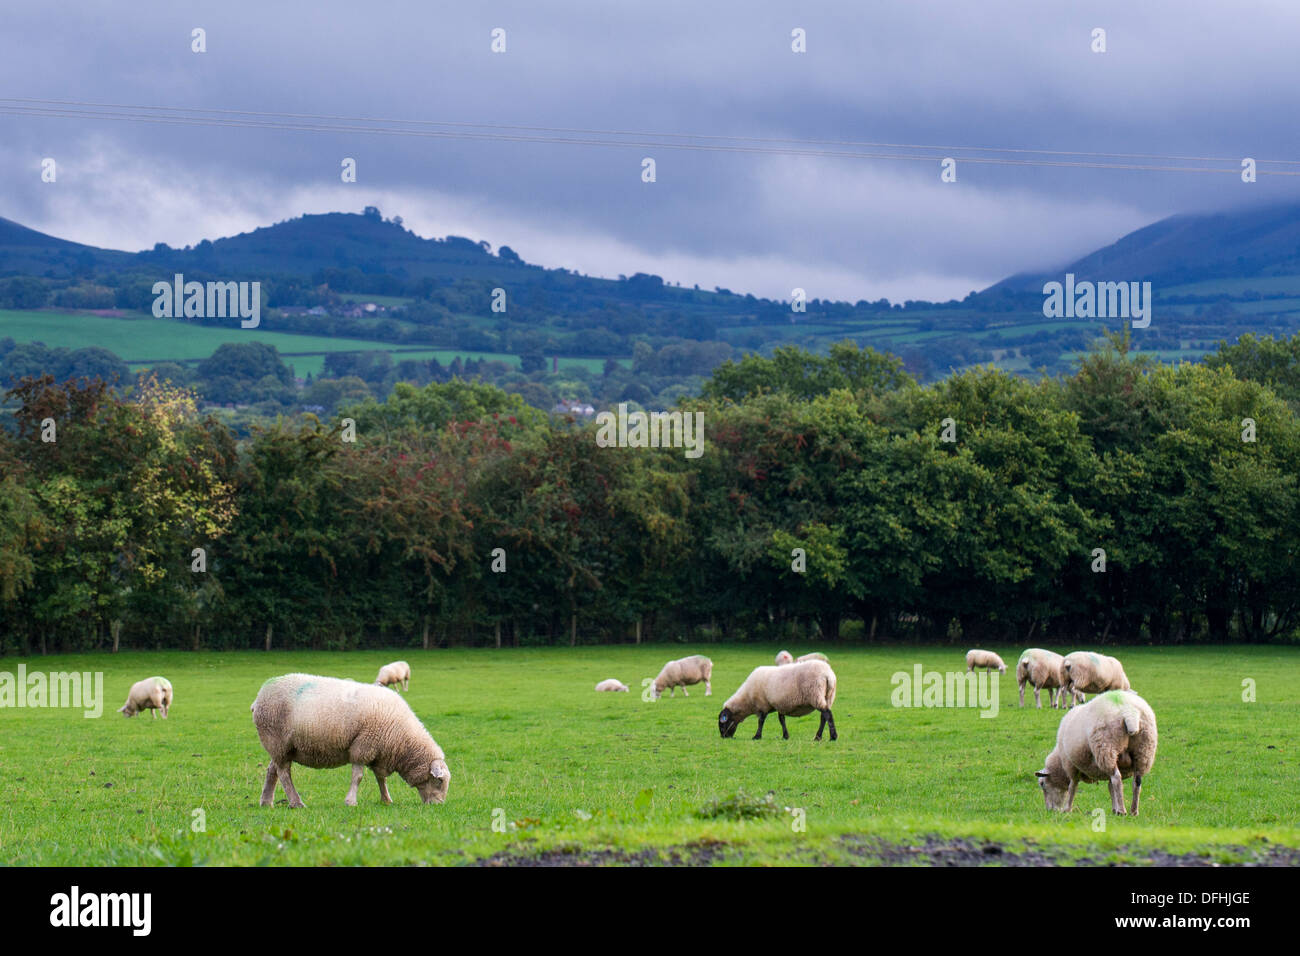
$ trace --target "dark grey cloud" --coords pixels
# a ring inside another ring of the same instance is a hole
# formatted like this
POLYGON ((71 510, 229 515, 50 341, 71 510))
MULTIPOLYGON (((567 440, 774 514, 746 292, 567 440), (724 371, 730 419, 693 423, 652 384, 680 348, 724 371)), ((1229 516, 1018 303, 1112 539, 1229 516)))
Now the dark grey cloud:
MULTIPOLYGON (((502 124, 1119 153, 1300 159, 1300 72, 1294 50, 1300 6, 1289 2, 1036 3, 1019 0, 891 4, 691 2, 641 4, 316 2, 310 6, 235 1, 114 3, 78 1, 7 9, 0 83, 5 96, 502 124), (207 30, 208 53, 190 53, 190 29, 207 30), (1088 49, 1093 27, 1107 29, 1108 53, 1088 49), (488 51, 493 27, 507 30, 507 53, 488 51), (793 27, 807 30, 808 53, 790 52, 793 27)), ((1056 265, 1166 214, 1300 195, 1298 180, 1265 176, 1247 187, 1234 175, 960 165, 958 184, 939 183, 937 162, 911 162, 166 126, 0 115, 1 214, 67 238, 126 249, 230 234, 300 213, 378 205, 424 235, 458 233, 512 246, 530 260, 604 275, 654 270, 670 280, 782 296, 797 284, 814 294, 850 298, 959 296, 1017 270, 1056 265), (61 163, 58 184, 39 183, 39 160, 48 155, 61 163), (339 183, 339 160, 358 159, 360 183, 339 183), (640 182, 640 159, 648 153, 658 162, 658 183, 640 182)))

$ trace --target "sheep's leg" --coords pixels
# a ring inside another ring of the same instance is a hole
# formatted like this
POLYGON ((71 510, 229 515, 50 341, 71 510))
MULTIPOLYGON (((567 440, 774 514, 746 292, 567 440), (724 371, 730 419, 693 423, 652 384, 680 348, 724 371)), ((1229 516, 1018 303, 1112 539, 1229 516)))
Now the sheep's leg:
POLYGON ((393 802, 386 785, 386 776, 382 776, 378 771, 372 769, 378 784, 382 803, 388 805, 393 802))
POLYGON ((753 739, 760 741, 764 722, 768 713, 759 711, 758 716, 758 726, 757 731, 753 739))
POLYGON ((271 761, 268 766, 267 772, 263 789, 261 794, 260 801, 260 806, 272 806, 274 802, 274 796, 277 778, 278 778, 278 769, 275 762, 271 761))
POLYGON ((705 681, 706 687, 706 696, 711 696, 711 681, 707 677, 705 681))
POLYGON ((1133 791, 1133 795, 1131 807, 1131 814, 1137 817, 1142 778, 1142 774, 1135 773, 1134 778, 1133 791))
POLYGON ((359 764, 352 764, 352 771, 351 784, 345 799, 345 805, 350 806, 356 806, 357 802, 357 791, 365 769, 363 765, 359 764))
POLYGON ((837 733, 834 723, 832 711, 828 708, 821 712, 821 721, 816 735, 814 740, 819 742, 822 738, 823 731, 828 725, 830 730, 830 740, 833 741, 837 740, 837 733))
POLYGON ((689 697, 689 694, 687 689, 685 685, 682 685, 682 688, 684 697, 689 697))
POLYGON ((784 714, 778 713, 778 716, 782 730, 783 738, 788 740, 790 735, 789 735, 784 714))
POLYGON ((1064 812, 1072 812, 1073 806, 1078 784, 1078 778, 1072 778, 1067 789, 1064 812))
POLYGON ((1019 706, 1024 707, 1025 682, 1021 681, 1019 684, 1019 706))
POLYGON ((151 707, 151 717, 156 720, 158 715, 157 707, 151 707))
POLYGON ((1109 776, 1109 786, 1112 803, 1113 812, 1119 815, 1126 815, 1124 804, 1122 778, 1119 768, 1116 766, 1109 776))
POLYGON ((283 764, 279 766, 279 781, 285 792, 291 808, 303 808, 305 805, 293 784, 291 777, 291 760, 287 758, 283 764))

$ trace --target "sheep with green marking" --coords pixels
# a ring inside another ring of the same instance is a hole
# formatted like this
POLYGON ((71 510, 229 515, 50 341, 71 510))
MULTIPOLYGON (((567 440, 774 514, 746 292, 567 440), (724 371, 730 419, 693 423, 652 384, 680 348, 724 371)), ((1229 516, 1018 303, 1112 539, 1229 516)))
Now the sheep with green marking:
POLYGON ((1072 811, 1078 783, 1108 781, 1113 813, 1125 815, 1122 779, 1133 777, 1132 815, 1137 816, 1142 780, 1154 764, 1158 739, 1155 715, 1147 702, 1130 690, 1111 690, 1064 714, 1058 729, 1056 745, 1036 775, 1048 810, 1072 811))
POLYGON ((1116 658, 1091 652, 1074 652, 1065 656, 1061 666, 1063 678, 1061 694, 1070 696, 1070 706, 1086 701, 1086 693, 1100 693, 1111 690, 1131 690, 1131 686, 1120 661, 1116 658))
POLYGON ((330 768, 351 764, 353 777, 344 804, 356 806, 358 786, 367 766, 377 779, 382 803, 391 804, 385 778, 394 772, 418 791, 423 802, 443 803, 449 790, 450 773, 443 753, 402 696, 373 684, 295 673, 267 680, 250 708, 260 741, 270 758, 260 802, 264 806, 272 805, 277 781, 281 784, 292 808, 305 806, 291 780, 291 767, 294 762, 313 768, 330 768))

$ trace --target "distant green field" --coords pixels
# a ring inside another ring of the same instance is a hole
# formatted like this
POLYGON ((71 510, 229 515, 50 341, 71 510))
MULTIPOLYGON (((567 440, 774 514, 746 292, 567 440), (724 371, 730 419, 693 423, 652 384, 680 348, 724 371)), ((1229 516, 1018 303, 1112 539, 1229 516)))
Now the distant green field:
MULTIPOLYGON (((718 710, 756 664, 772 663, 775 645, 698 645, 359 652, 149 652, 0 659, 0 672, 103 671, 106 703, 98 720, 73 709, 0 707, 0 862, 21 865, 320 865, 461 863, 498 853, 530 855, 549 849, 580 863, 604 854, 703 854, 706 862, 826 863, 874 861, 873 840, 895 846, 961 838, 997 843, 1008 853, 1051 852, 1065 862, 1150 862, 1150 852, 1197 853, 1229 863, 1300 843, 1293 784, 1300 776, 1294 717, 1300 704, 1300 647, 1122 647, 1113 650, 1159 719, 1159 750, 1136 818, 1112 816, 1104 784, 1081 784, 1074 814, 1048 813, 1033 776, 1054 744, 1061 711, 1018 707, 1013 675, 999 678, 997 714, 984 718, 976 707, 894 707, 892 674, 964 670, 962 648, 824 646, 839 677, 834 710, 839 740, 814 742, 818 717, 789 718, 790 740, 771 718, 758 742, 752 717, 727 741, 716 730, 718 710), (370 681, 381 664, 400 656, 412 665, 408 702, 446 752, 453 779, 445 805, 426 805, 396 776, 389 779, 394 805, 381 806, 373 777, 367 772, 357 808, 343 805, 350 770, 292 768, 306 809, 258 806, 266 763, 248 708, 265 678, 296 670, 370 681), (713 690, 646 703, 640 687, 668 659, 695 651, 713 658, 713 690), (132 682, 155 673, 170 678, 176 693, 169 720, 115 714, 132 682), (774 811, 754 820, 700 811, 741 791, 757 797, 773 790, 774 811), (633 692, 597 695, 594 683, 612 675, 633 692), (1254 681, 1254 702, 1243 702, 1243 681, 1254 681)), ((1013 669, 1019 647, 994 647, 1013 669)))
MULTIPOLYGON (((425 360, 435 357, 446 366, 456 357, 504 361, 514 368, 519 366, 519 357, 506 353, 451 349, 422 349, 408 352, 409 346, 375 340, 292 334, 258 329, 242 329, 234 318, 229 330, 149 317, 119 318, 42 311, 36 312, 0 310, 0 338, 10 337, 20 344, 39 340, 49 347, 82 348, 96 346, 111 350, 135 370, 146 368, 154 361, 193 361, 206 358, 222 344, 255 341, 276 347, 299 377, 322 374, 325 354, 335 352, 383 350, 392 352, 395 363, 405 358, 425 360)), ((604 367, 604 358, 560 356, 560 369, 582 367, 598 375, 604 367)))
POLYGON ((128 363, 150 360, 192 360, 206 358, 222 344, 255 341, 275 346, 281 353, 351 351, 397 348, 394 344, 375 340, 347 339, 240 328, 238 319, 231 319, 230 329, 193 325, 181 321, 148 317, 118 318, 51 312, 25 312, 0 310, 0 337, 10 336, 18 343, 41 341, 48 347, 79 348, 97 346, 110 350, 128 363))

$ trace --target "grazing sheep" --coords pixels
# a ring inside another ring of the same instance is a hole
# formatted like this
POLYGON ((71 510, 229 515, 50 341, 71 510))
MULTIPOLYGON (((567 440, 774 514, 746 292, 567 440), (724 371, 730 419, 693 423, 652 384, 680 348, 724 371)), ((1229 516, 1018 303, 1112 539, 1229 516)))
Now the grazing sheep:
POLYGON ((1142 781, 1153 765, 1157 747, 1157 728, 1154 713, 1145 700, 1132 691, 1112 690, 1101 694, 1091 702, 1070 710, 1060 721, 1055 749, 1047 756, 1044 768, 1035 772, 1048 810, 1072 811, 1078 783, 1108 780, 1113 813, 1125 815, 1122 780, 1130 776, 1134 779, 1131 814, 1137 816, 1142 781))
POLYGON ((1061 666, 1064 660, 1061 655, 1039 648, 1032 648, 1024 651, 1018 661, 1016 674, 1019 688, 1020 706, 1024 707, 1025 687, 1027 683, 1033 686, 1036 705, 1041 710, 1040 691, 1045 688, 1049 689, 1049 703, 1052 708, 1063 705, 1060 689, 1065 681, 1061 666))
POLYGON ((118 710, 127 717, 131 717, 146 709, 154 711, 153 718, 157 719, 159 709, 166 720, 173 698, 173 689, 169 681, 160 675, 135 682, 129 690, 126 704, 118 710))
POLYGON ((968 651, 965 658, 968 672, 976 668, 996 669, 1001 673, 1005 673, 1006 665, 997 653, 984 650, 973 649, 968 651))
POLYGON ((778 666, 786 664, 793 663, 794 659, 790 652, 786 650, 782 650, 775 656, 775 664, 778 666))
POLYGON ((291 766, 294 761, 311 768, 330 768, 352 764, 352 780, 344 804, 356 805, 357 790, 366 766, 374 772, 383 804, 392 803, 385 778, 394 771, 419 792, 424 803, 445 801, 451 776, 442 751, 402 697, 372 685, 326 677, 295 673, 269 679, 262 687, 250 709, 261 742, 271 759, 260 801, 262 806, 272 806, 277 778, 288 797, 290 808, 305 806, 291 780, 291 766))
POLYGON ((719 731, 723 738, 733 737, 740 723, 751 714, 758 714, 758 729, 753 739, 760 740, 764 721, 769 713, 776 712, 780 721, 784 739, 789 739, 785 716, 804 716, 815 710, 821 713, 821 722, 814 740, 821 740, 823 731, 829 724, 831 741, 838 739, 831 709, 835 698, 836 678, 829 664, 815 660, 781 666, 761 666, 754 669, 737 692, 728 699, 719 715, 719 731))
POLYGON ((374 682, 378 686, 387 686, 395 688, 400 684, 403 691, 409 690, 410 668, 406 661, 396 661, 381 667, 374 682))
POLYGON ((1070 706, 1086 701, 1086 693, 1099 693, 1111 690, 1131 690, 1131 685, 1119 660, 1115 658, 1090 652, 1074 652, 1065 656, 1062 665, 1062 694, 1071 696, 1070 706))
POLYGON ((628 692, 629 688, 625 685, 616 679, 611 678, 599 682, 595 687, 596 692, 628 692))
POLYGON ((670 697, 675 695, 676 686, 682 686, 684 696, 689 696, 685 686, 704 682, 706 686, 706 696, 711 695, 711 674, 713 663, 709 658, 701 655, 695 655, 667 662, 654 682, 654 696, 657 700, 662 694, 663 690, 671 688, 670 697))

